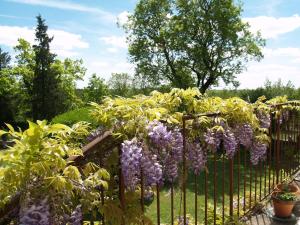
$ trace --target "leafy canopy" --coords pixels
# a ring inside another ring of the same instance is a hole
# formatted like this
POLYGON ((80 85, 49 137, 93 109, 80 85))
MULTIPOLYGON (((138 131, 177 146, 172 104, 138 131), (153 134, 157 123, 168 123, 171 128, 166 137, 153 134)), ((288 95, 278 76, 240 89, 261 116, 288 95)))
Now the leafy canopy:
POLYGON ((185 88, 197 86, 203 94, 210 86, 218 85, 220 81, 237 86, 236 75, 242 72, 247 61, 252 59, 259 60, 262 58, 262 53, 260 48, 265 44, 259 33, 255 35, 249 32, 249 24, 242 21, 241 16, 242 8, 232 0, 226 0, 222 1, 216 0, 140 0, 137 5, 133 14, 129 18, 129 22, 124 26, 128 34, 129 52, 132 62, 136 64, 136 73, 143 76, 151 82, 157 85, 170 82, 173 87, 185 88))

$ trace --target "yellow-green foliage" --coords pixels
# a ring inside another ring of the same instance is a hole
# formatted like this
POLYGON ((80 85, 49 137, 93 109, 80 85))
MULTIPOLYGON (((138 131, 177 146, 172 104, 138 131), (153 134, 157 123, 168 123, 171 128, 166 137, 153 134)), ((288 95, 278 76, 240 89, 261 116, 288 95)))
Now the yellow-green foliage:
POLYGON ((7 150, 0 152, 0 208, 5 204, 17 193, 21 193, 21 200, 25 200, 30 192, 30 198, 47 197, 53 213, 67 213, 83 199, 89 199, 89 202, 80 202, 85 205, 91 206, 101 198, 95 188, 99 186, 107 187, 107 182, 109 175, 105 170, 100 168, 96 165, 86 165, 85 174, 81 174, 76 166, 71 165, 67 158, 70 156, 82 154, 81 147, 82 139, 86 136, 89 131, 89 126, 85 123, 78 123, 70 127, 60 124, 49 125, 44 121, 37 121, 37 123, 29 122, 29 128, 23 132, 14 130, 13 126, 7 125, 9 131, 1 131, 1 135, 6 134, 12 137, 15 145, 7 150), (91 166, 95 169, 91 170, 91 166))
MULTIPOLYGON (((115 134, 123 135, 127 138, 144 134, 145 128, 150 121, 155 120, 163 120, 167 122, 171 125, 181 126, 183 114, 201 114, 217 112, 221 114, 217 118, 207 117, 200 117, 197 121, 201 126, 202 132, 208 128, 212 128, 212 121, 216 119, 221 120, 230 125, 248 123, 254 128, 257 138, 264 142, 268 141, 268 137, 264 134, 268 131, 259 127, 259 122, 254 111, 261 110, 268 114, 272 110, 278 110, 270 105, 287 102, 287 97, 280 97, 270 100, 266 103, 264 97, 261 97, 255 104, 251 104, 239 98, 235 97, 226 99, 222 99, 218 97, 209 97, 202 95, 197 88, 190 88, 186 90, 174 89, 168 93, 161 93, 156 91, 152 92, 149 96, 139 95, 132 98, 106 98, 101 105, 92 102, 93 109, 91 113, 98 123, 104 125, 110 129, 114 129, 115 134)), ((188 121, 187 124, 191 125, 193 121, 188 121)), ((286 108, 292 106, 283 106, 280 108, 286 108)), ((219 126, 212 129, 221 129, 219 126)))

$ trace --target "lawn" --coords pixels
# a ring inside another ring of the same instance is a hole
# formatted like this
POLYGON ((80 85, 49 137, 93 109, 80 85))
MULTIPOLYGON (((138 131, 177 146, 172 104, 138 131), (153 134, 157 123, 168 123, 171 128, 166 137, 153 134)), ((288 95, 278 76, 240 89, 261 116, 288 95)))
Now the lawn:
MULTIPOLYGON (((225 160, 223 165, 223 159, 219 156, 216 162, 216 183, 217 217, 222 218, 222 213, 223 189, 224 187, 225 216, 229 214, 229 189, 229 161, 225 160)), ((244 154, 241 153, 241 163, 239 167, 236 159, 235 158, 234 169, 234 200, 237 201, 238 185, 237 181, 238 177, 238 169, 240 172, 240 196, 241 202, 244 195, 244 190, 243 186, 245 177, 247 185, 246 186, 246 193, 247 203, 249 202, 250 184, 249 162, 247 162, 247 166, 242 165, 244 161, 244 154)), ((166 224, 170 224, 171 218, 171 209, 170 186, 165 186, 160 193, 160 213, 161 223, 166 224)), ((205 173, 203 172, 197 177, 198 189, 198 221, 204 221, 205 197, 205 180, 204 182, 205 173)), ((207 164, 208 172, 208 203, 209 207, 208 212, 208 217, 212 218, 214 193, 214 163, 213 159, 210 159, 207 164)), ((194 175, 190 173, 188 176, 187 185, 187 213, 193 218, 195 214, 195 196, 194 191, 195 179, 194 175)), ((174 217, 177 218, 183 210, 182 207, 182 194, 178 185, 174 189, 174 217)), ((157 222, 156 203, 156 197, 151 205, 147 207, 146 213, 153 221, 157 222)), ((259 168, 257 168, 256 196, 258 201, 259 195, 259 187, 261 181, 261 196, 263 196, 264 192, 263 188, 265 183, 264 175, 260 181, 259 174, 259 168)), ((255 197, 255 181, 254 183, 255 173, 253 168, 252 170, 252 200, 254 203, 255 197)), ((267 187, 268 185, 268 175, 267 177, 267 187)), ((240 203, 240 207, 242 208, 242 203, 240 203)))

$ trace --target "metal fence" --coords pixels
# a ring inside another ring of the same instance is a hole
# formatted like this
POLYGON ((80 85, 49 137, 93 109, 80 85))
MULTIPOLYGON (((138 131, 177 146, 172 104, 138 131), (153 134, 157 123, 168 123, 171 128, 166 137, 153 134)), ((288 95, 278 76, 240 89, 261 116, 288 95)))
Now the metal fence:
MULTIPOLYGON (((232 159, 227 159, 223 151, 221 150, 209 156, 207 164, 208 170, 204 170, 199 176, 188 173, 186 157, 183 157, 182 168, 182 182, 178 184, 169 184, 170 192, 170 200, 169 204, 170 220, 167 224, 175 224, 179 217, 183 224, 188 224, 187 209, 187 204, 194 204, 193 220, 193 224, 215 224, 221 220, 222 224, 243 218, 248 215, 256 209, 259 203, 266 199, 272 192, 275 186, 286 178, 290 178, 298 172, 300 163, 299 145, 300 131, 300 125, 299 114, 295 111, 290 111, 288 120, 282 123, 278 117, 276 120, 273 114, 271 116, 271 125, 269 131, 271 141, 266 155, 266 159, 255 166, 250 163, 249 150, 240 148, 232 159), (175 205, 174 196, 174 186, 180 186, 182 200, 179 207, 175 205), (194 202, 187 202, 187 184, 191 189, 191 184, 186 183, 190 181, 192 176, 193 183, 194 202), (173 208, 180 208, 180 214, 176 213, 173 208), (200 195, 202 200, 201 205, 202 209, 199 208, 199 199, 200 195)), ((162 215, 161 214, 161 186, 156 185, 156 224, 161 224, 162 215)), ((119 191, 120 205, 123 210, 126 205, 125 191, 121 168, 119 174, 119 191)), ((183 118, 183 133, 184 145, 183 156, 186 156, 186 128, 185 121, 192 118, 190 115, 183 118)), ((145 192, 142 175, 141 184, 141 210, 146 213, 144 203, 145 192)), ((105 224, 104 218, 101 224, 105 224)), ((119 155, 121 151, 119 147, 119 155)), ((211 116, 217 116, 213 114, 211 116)))
MULTIPOLYGON (((156 220, 152 222, 160 225, 164 219, 164 224, 169 224, 173 225, 180 218, 182 225, 188 224, 188 214, 193 217, 193 224, 201 224, 210 225, 220 223, 225 224, 242 218, 255 210, 260 202, 268 198, 274 189, 275 185, 287 178, 293 177, 299 170, 300 160, 300 126, 299 113, 295 111, 290 111, 289 118, 283 123, 272 114, 269 135, 272 138, 267 151, 266 159, 255 166, 250 163, 249 150, 240 148, 232 159, 227 159, 222 149, 208 156, 207 166, 208 170, 203 170, 199 176, 188 172, 186 154, 186 135, 187 130, 186 125, 186 120, 191 119, 190 115, 184 117, 183 122, 183 137, 184 145, 182 167, 181 175, 182 179, 177 183, 167 184, 170 191, 168 208, 169 216, 167 222, 162 213, 161 192, 165 187, 158 185, 155 188, 156 220), (193 193, 193 201, 187 200, 187 189, 193 193), (179 190, 180 194, 180 202, 175 201, 175 192, 179 190), (187 210, 189 205, 193 205, 192 212, 187 210)), ((105 150, 118 147, 119 158, 121 158, 121 145, 120 141, 114 139, 110 132, 106 132, 83 148, 84 156, 80 157, 71 158, 75 165, 79 166, 84 165, 87 161, 94 160, 103 164, 99 149, 105 150)), ((121 167, 121 162, 119 162, 118 175, 118 194, 121 210, 125 211, 126 205, 126 192, 121 167)), ((141 187, 140 206, 143 213, 147 214, 144 200, 145 194, 144 180, 142 175, 140 186, 141 187)), ((107 224, 105 220, 105 215, 101 215, 96 220, 104 225, 107 224)), ((100 188, 102 204, 105 204, 105 190, 100 188)), ((0 215, 8 214, 10 211, 3 210, 0 215)), ((94 220, 86 218, 92 224, 94 224, 94 220)), ((125 219, 124 217, 121 225, 125 225, 125 219)), ((217 116, 216 114, 212 114, 204 116, 217 116)))

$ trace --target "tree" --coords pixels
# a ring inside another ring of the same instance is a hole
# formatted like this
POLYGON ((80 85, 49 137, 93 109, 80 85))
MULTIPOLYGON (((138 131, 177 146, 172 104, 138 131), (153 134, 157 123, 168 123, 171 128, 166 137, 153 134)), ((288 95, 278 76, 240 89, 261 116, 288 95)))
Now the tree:
POLYGON ((137 5, 134 12, 125 27, 128 34, 129 50, 131 61, 137 65, 136 73, 141 74, 152 83, 159 84, 167 82, 176 87, 185 88, 193 86, 197 86, 203 94, 211 85, 218 85, 220 81, 237 86, 236 75, 242 72, 248 60, 259 60, 263 57, 260 47, 264 46, 264 42, 259 33, 255 35, 250 33, 248 23, 242 21, 241 16, 242 9, 240 5, 236 5, 233 0, 149 0, 140 0, 137 5))
POLYGON ((11 58, 11 57, 8 52, 3 52, 0 46, 0 126, 1 126, 6 122, 12 122, 14 119, 14 102, 15 92, 17 88, 16 81, 15 77, 11 74, 9 69, 9 65, 11 58))
POLYGON ((0 72, 3 69, 8 67, 10 63, 11 59, 11 57, 8 52, 4 52, 1 48, 0 46, 0 72))
POLYGON ((88 86, 85 88, 84 93, 84 98, 86 102, 90 102, 90 101, 99 103, 102 99, 104 96, 108 94, 108 88, 106 84, 105 83, 104 79, 103 79, 99 77, 95 74, 91 74, 93 75, 90 77, 88 86))
POLYGON ((126 73, 112 73, 111 77, 108 82, 108 85, 110 89, 112 95, 119 96, 129 97, 130 93, 132 86, 132 78, 126 73))
POLYGON ((49 37, 47 33, 48 28, 46 24, 44 19, 39 15, 37 18, 37 25, 35 34, 36 38, 37 45, 33 45, 33 49, 35 54, 35 59, 34 72, 32 92, 32 116, 34 120, 48 119, 49 120, 57 114, 57 91, 59 82, 57 78, 53 73, 51 69, 52 62, 54 64, 55 54, 50 53, 50 44, 54 37, 49 37))
POLYGON ((52 71, 55 75, 59 81, 57 96, 59 104, 57 110, 57 114, 62 113, 70 109, 73 109, 82 104, 81 100, 76 94, 76 81, 82 80, 86 73, 86 69, 83 65, 83 60, 74 60, 67 58, 63 61, 56 59, 55 61, 51 66, 52 71))

